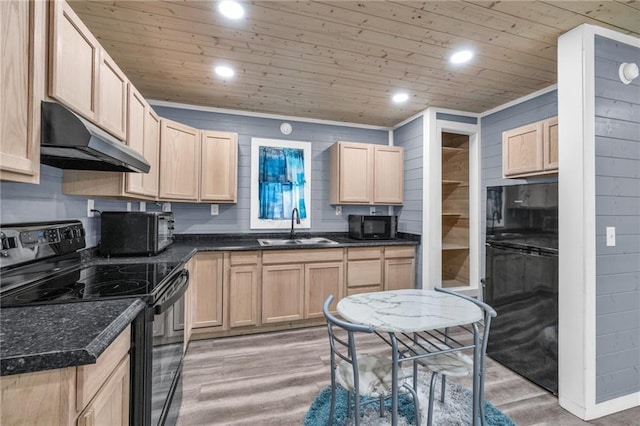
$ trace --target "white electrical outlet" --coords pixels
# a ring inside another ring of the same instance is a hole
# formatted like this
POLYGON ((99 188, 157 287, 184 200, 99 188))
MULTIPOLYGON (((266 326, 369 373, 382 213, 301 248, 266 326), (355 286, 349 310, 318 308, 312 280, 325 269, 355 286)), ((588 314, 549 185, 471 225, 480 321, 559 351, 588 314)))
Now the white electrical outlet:
POLYGON ((370 213, 371 215, 375 215, 376 212, 376 208, 374 207, 370 207, 370 213))
POLYGON ((606 227, 606 246, 615 246, 616 242, 615 227, 606 227))
POLYGON ((165 212, 170 212, 171 210, 171 203, 167 202, 164 202, 162 205, 162 211, 165 212))
POLYGON ((343 215, 342 214, 342 206, 337 205, 336 207, 335 205, 335 214, 339 216, 343 215))
POLYGON ((146 211, 146 202, 142 201, 141 201, 139 205, 139 211, 143 212, 146 211))
POLYGON ((94 217, 94 211, 93 213, 94 207, 94 200, 92 199, 88 199, 87 202, 87 217, 92 218, 90 217, 94 217))
POLYGON ((214 216, 219 214, 219 206, 216 204, 211 204, 211 215, 214 216))
POLYGON ((127 212, 131 212, 132 210, 132 204, 131 202, 127 202, 127 206, 126 208, 127 212))

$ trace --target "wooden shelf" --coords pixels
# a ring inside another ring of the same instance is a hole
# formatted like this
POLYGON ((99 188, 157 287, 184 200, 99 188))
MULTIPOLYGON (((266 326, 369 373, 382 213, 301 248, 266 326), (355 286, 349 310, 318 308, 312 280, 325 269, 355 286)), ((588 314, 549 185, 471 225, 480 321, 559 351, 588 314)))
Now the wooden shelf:
POLYGON ((460 185, 464 183, 464 181, 452 180, 442 180, 442 184, 445 185, 460 185))
POLYGON ((443 158, 447 158, 455 155, 460 153, 464 153, 468 151, 467 150, 462 148, 446 147, 442 147, 442 152, 443 158))
POLYGON ((444 279, 442 282, 442 287, 444 288, 465 287, 469 287, 469 283, 466 283, 458 280, 452 279, 444 279))
POLYGON ((455 217, 460 217, 464 215, 461 213, 456 213, 450 212, 444 213, 443 211, 442 216, 445 217, 450 217, 448 218, 455 217))
POLYGON ((442 249, 443 251, 447 250, 468 250, 470 246, 466 245, 462 245, 449 243, 442 242, 442 249))

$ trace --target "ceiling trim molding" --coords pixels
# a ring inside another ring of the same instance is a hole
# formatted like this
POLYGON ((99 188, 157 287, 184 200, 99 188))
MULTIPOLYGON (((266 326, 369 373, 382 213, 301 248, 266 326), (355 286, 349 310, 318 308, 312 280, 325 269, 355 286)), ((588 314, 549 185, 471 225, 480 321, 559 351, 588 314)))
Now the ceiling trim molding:
POLYGON ((511 107, 518 104, 545 94, 557 89, 557 84, 554 84, 548 87, 537 91, 496 107, 479 114, 479 118, 482 118, 492 114, 511 107))
POLYGON ((175 108, 200 111, 226 114, 280 120, 294 121, 299 122, 320 124, 358 128, 373 130, 379 130, 388 131, 393 129, 385 126, 376 126, 357 123, 344 122, 328 120, 300 117, 265 113, 237 110, 212 107, 203 106, 156 100, 147 100, 151 106, 155 106, 175 108))

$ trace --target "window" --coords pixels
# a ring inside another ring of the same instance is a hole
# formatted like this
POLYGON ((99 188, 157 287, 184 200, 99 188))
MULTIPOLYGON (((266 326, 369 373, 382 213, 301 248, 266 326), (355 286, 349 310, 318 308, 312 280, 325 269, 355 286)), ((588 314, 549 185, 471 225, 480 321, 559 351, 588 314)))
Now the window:
POLYGON ((296 228, 310 228, 310 168, 311 144, 307 142, 284 141, 252 138, 251 219, 251 229, 258 229, 289 228, 291 224, 291 214, 296 207, 302 223, 296 228))

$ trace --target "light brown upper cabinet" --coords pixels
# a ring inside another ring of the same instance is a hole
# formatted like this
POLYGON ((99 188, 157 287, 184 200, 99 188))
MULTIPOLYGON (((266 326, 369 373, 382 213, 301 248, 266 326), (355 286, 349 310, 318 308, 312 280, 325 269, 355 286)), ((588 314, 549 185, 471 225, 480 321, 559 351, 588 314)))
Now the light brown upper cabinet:
POLYGON ((0 5, 0 26, 2 30, 2 43, 0 43, 0 91, 0 179, 23 182, 39 183, 40 157, 40 103, 45 94, 46 16, 46 3, 42 2, 2 1, 0 5))
POLYGON ((401 205, 403 201, 403 148, 397 147, 362 143, 346 142, 338 142, 330 147, 330 191, 329 198, 331 204, 368 204, 401 205))
POLYGON ((151 166, 148 173, 126 173, 126 180, 125 193, 135 194, 153 198, 158 197, 159 161, 159 131, 160 120, 151 107, 133 85, 129 83, 128 90, 127 144, 132 148, 142 154, 151 166))
POLYGON ((67 106, 77 113, 94 122, 98 122, 98 79, 100 56, 100 47, 99 43, 67 3, 63 1, 56 0, 51 3, 51 11, 50 15, 51 29, 50 44, 49 95, 67 106))
POLYGON ((532 176, 557 173, 558 157, 558 122, 557 117, 547 119, 503 132, 502 138, 503 150, 503 174, 504 178, 532 176))
POLYGON ((544 121, 543 134, 543 167, 545 171, 549 171, 553 170, 557 171, 558 167, 558 117, 554 117, 544 121))
POLYGON ((166 119, 161 119, 160 156, 160 172, 159 195, 161 199, 192 201, 198 201, 200 162, 198 158, 200 143, 200 130, 166 119))
POLYGON ((237 198, 237 134, 228 132, 206 131, 201 131, 200 196, 200 201, 212 201, 230 203, 235 203, 237 198))
POLYGON ((110 56, 102 48, 100 51, 100 61, 98 79, 98 108, 97 112, 98 124, 118 138, 124 141, 127 137, 127 107, 128 99, 127 95, 128 81, 124 74, 110 56))
POLYGON ((78 114, 97 124, 120 140, 125 140, 127 135, 127 91, 128 81, 125 75, 102 47, 76 14, 65 1, 58 0, 51 3, 50 67, 49 72, 49 95, 64 104, 78 114))

